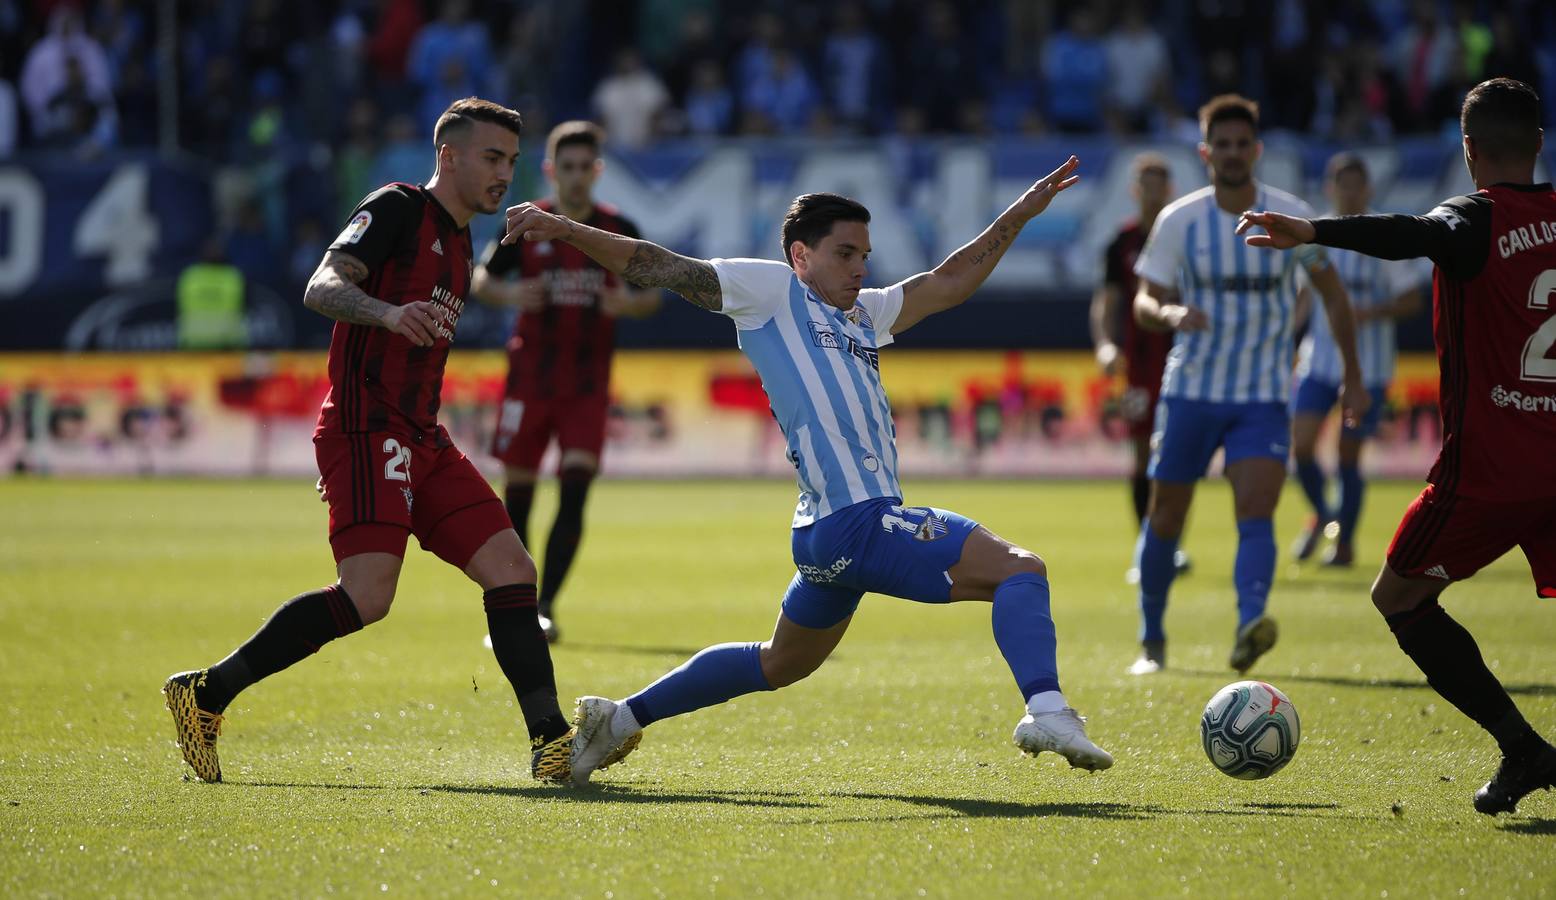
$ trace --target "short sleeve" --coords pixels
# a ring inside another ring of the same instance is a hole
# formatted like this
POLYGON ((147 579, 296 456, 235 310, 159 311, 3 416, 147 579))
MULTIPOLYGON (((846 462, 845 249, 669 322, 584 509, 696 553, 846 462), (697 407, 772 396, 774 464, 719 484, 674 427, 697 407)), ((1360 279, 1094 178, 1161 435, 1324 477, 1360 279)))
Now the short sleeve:
POLYGON ((407 232, 419 224, 421 209, 419 199, 408 194, 404 186, 388 185, 370 194, 357 207, 343 229, 328 249, 347 253, 364 263, 371 272, 376 272, 395 250, 407 232))
POLYGON ((499 278, 522 267, 522 247, 517 243, 506 245, 495 239, 488 244, 483 254, 482 265, 490 275, 499 278))
POLYGON ((769 260, 740 258, 724 259, 710 260, 719 280, 722 300, 721 312, 733 319, 739 329, 754 330, 766 324, 787 300, 794 273, 787 264, 769 260))
POLYGON ((1188 215, 1185 211, 1189 207, 1179 207, 1158 217, 1135 265, 1134 273, 1141 278, 1164 286, 1176 287, 1185 245, 1188 215))
POLYGON ((856 299, 856 303, 861 306, 868 317, 876 340, 877 349, 895 342, 892 329, 900 314, 903 304, 904 292, 901 283, 885 288, 861 290, 856 299))

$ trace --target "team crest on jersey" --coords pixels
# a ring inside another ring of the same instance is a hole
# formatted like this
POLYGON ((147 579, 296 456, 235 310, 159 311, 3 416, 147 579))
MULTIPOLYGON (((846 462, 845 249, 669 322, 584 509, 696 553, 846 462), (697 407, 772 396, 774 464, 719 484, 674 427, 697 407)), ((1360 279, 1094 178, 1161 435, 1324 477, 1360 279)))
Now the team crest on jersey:
POLYGON ((873 324, 867 312, 862 305, 856 302, 854 306, 845 314, 848 319, 856 325, 873 330, 873 324))
POLYGON ((367 210, 360 210, 349 222, 337 238, 335 243, 342 244, 357 244, 372 222, 372 213, 367 210))

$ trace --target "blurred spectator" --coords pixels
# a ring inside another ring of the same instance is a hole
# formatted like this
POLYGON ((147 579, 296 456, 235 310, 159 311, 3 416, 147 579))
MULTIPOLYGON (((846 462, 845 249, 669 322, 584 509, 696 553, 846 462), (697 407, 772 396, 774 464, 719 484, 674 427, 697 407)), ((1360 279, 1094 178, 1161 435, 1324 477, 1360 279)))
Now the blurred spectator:
POLYGON ((80 62, 75 56, 65 57, 65 83, 50 99, 43 116, 34 118, 33 127, 44 145, 68 150, 80 156, 93 156, 110 146, 116 132, 116 118, 110 94, 93 92, 88 85, 80 62))
POLYGON ((1272 129, 1304 130, 1313 115, 1317 59, 1315 23, 1310 20, 1307 5, 1302 3, 1279 3, 1272 5, 1272 14, 1269 24, 1267 62, 1264 68, 1270 75, 1266 87, 1268 100, 1261 112, 1261 126, 1272 129))
POLYGON ((1068 27, 1052 35, 1043 46, 1042 58, 1049 120, 1062 131, 1093 132, 1101 129, 1104 91, 1108 78, 1108 60, 1100 34, 1099 11, 1093 6, 1078 6, 1071 12, 1068 27))
POLYGON ((185 119, 181 129, 185 144, 207 158, 220 162, 227 161, 238 126, 239 111, 242 104, 236 77, 231 60, 223 55, 209 60, 204 71, 199 91, 180 106, 185 119))
POLYGON ((865 10, 859 2, 847 2, 838 8, 835 26, 825 41, 823 54, 824 74, 827 97, 838 124, 852 133, 871 133, 881 125, 879 118, 886 109, 890 91, 888 82, 889 76, 884 48, 879 38, 867 28, 865 10))
MULTIPOLYGON (((1499 9, 1492 14, 1491 22, 1492 46, 1484 61, 1484 76, 1489 77, 1509 77, 1521 80, 1539 89, 1541 82, 1540 73, 1531 44, 1508 10, 1499 9)), ((1544 97, 1546 108, 1551 108, 1552 97, 1544 97)))
POLYGON ((714 16, 720 3, 715 0, 641 0, 636 4, 638 26, 635 44, 655 70, 662 72, 687 50, 685 22, 697 20, 706 24, 711 34, 714 16))
POLYGON ((407 55, 424 22, 419 0, 378 0, 378 13, 376 24, 367 40, 366 55, 378 82, 393 85, 405 78, 407 55))
POLYGON ((908 76, 898 81, 898 127, 922 128, 935 132, 954 132, 959 122, 963 103, 975 99, 983 99, 984 91, 979 79, 975 62, 976 50, 964 37, 955 8, 944 0, 937 0, 926 9, 920 31, 911 43, 897 68, 908 76))
POLYGON ((179 348, 189 350, 215 350, 241 348, 247 345, 247 331, 244 316, 244 281, 242 273, 226 259, 221 242, 213 237, 204 242, 199 260, 187 266, 179 276, 175 290, 177 313, 177 339, 179 348))
POLYGON ((1462 53, 1460 78, 1466 90, 1485 79, 1485 61, 1493 48, 1493 31, 1477 16, 1477 4, 1472 0, 1455 0, 1454 5, 1456 37, 1462 53))
POLYGON ((811 77, 793 51, 781 46, 772 48, 766 56, 766 67, 753 74, 752 79, 745 85, 742 100, 744 111, 743 130, 749 133, 773 134, 793 134, 802 131, 810 124, 813 113, 817 111, 819 94, 811 77))
POLYGON ((119 136, 117 143, 129 147, 142 147, 155 145, 158 139, 159 112, 157 91, 146 61, 138 55, 126 59, 118 77, 118 117, 119 136))
POLYGON ((257 198, 251 196, 240 205, 235 224, 227 234, 222 253, 243 275, 250 283, 263 283, 280 289, 285 284, 277 284, 284 271, 281 259, 267 229, 261 205, 257 198))
POLYGON ((0 159, 9 158, 14 154, 19 142, 19 128, 18 101, 15 87, 7 80, 0 76, 0 159))
POLYGON ((279 0, 248 0, 242 6, 244 15, 238 36, 238 50, 243 68, 250 72, 269 70, 284 71, 288 63, 289 48, 300 35, 294 30, 298 20, 295 9, 292 15, 283 15, 279 0))
POLYGON ((381 185, 373 182, 374 168, 379 151, 377 130, 378 110, 371 100, 361 98, 352 103, 347 112, 345 138, 334 158, 336 195, 340 205, 336 219, 344 224, 358 200, 381 185))
POLYGON ((88 103, 111 106, 113 90, 107 56, 101 45, 85 33, 79 12, 72 6, 58 6, 49 16, 47 34, 31 48, 23 65, 19 85, 22 98, 32 122, 35 135, 45 136, 61 128, 60 121, 54 110, 62 93, 68 90, 85 98, 88 103), (73 77, 79 81, 76 85, 69 84, 73 77))
MULTIPOLYGON (((431 135, 423 130, 412 115, 403 112, 392 115, 386 127, 385 141, 371 170, 369 190, 392 182, 423 183, 431 176, 427 161, 427 149, 431 142, 431 135)), ((354 201, 360 199, 367 191, 349 196, 354 201)))
POLYGON ((289 254, 288 265, 288 277, 292 286, 305 285, 322 258, 330 243, 318 219, 308 217, 299 222, 293 232, 293 245, 289 254))
POLYGON ((132 7, 123 0, 100 0, 91 17, 91 32, 95 38, 105 49, 112 76, 117 80, 121 80, 123 71, 129 64, 141 62, 147 51, 143 43, 146 36, 146 15, 142 9, 132 7))
POLYGON ((508 98, 505 102, 521 113, 524 129, 528 134, 539 135, 547 133, 549 99, 555 49, 553 38, 556 22, 552 5, 544 3, 537 3, 518 11, 509 21, 507 39, 503 41, 496 61, 495 88, 499 95, 508 98))
POLYGON ((1459 65, 1459 47, 1453 32, 1440 21, 1435 0, 1415 0, 1410 23, 1395 37, 1391 50, 1393 74, 1402 88, 1400 120, 1408 130, 1431 130, 1441 118, 1440 94, 1456 77, 1459 65))
POLYGON ((734 116, 734 98, 725 80, 722 67, 715 60, 705 59, 698 66, 693 75, 693 80, 685 98, 685 118, 688 132, 698 135, 714 135, 727 133, 732 127, 734 116))
POLYGON ((408 77, 422 90, 420 118, 424 127, 430 131, 439 115, 455 100, 485 93, 491 82, 491 64, 487 32, 484 24, 469 20, 469 3, 465 0, 445 0, 438 19, 422 28, 411 45, 407 68, 408 77))
POLYGON ((1136 134, 1149 131, 1164 89, 1170 82, 1170 58, 1166 39, 1149 23, 1143 3, 1135 0, 1124 7, 1121 23, 1103 42, 1107 64, 1106 95, 1110 120, 1114 130, 1136 134))
POLYGON ((612 142, 620 146, 634 148, 644 146, 654 134, 656 120, 671 99, 666 87, 645 65, 635 49, 627 48, 616 53, 614 72, 599 82, 593 97, 593 103, 612 142))

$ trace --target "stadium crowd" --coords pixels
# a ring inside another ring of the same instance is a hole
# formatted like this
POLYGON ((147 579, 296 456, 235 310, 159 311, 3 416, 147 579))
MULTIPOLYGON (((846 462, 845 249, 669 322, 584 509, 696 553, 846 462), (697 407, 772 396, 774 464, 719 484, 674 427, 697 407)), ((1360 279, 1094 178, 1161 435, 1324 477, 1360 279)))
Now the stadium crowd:
POLYGON ((1207 96, 1233 89, 1262 101, 1265 127, 1348 141, 1381 141, 1400 134, 1457 133, 1457 102, 1467 87, 1490 75, 1508 75, 1556 90, 1556 5, 1528 0, 1368 0, 1362 3, 1177 0, 1063 4, 1050 0, 789 0, 783 4, 693 0, 579 0, 247 0, 0 0, 0 157, 45 150, 92 157, 114 148, 178 147, 231 173, 218 200, 230 257, 249 273, 276 272, 278 259, 310 268, 347 204, 372 187, 422 166, 431 122, 452 99, 478 93, 519 108, 533 137, 562 119, 588 117, 603 122, 615 147, 638 148, 672 135, 1093 134, 1193 138, 1192 110, 1207 96))

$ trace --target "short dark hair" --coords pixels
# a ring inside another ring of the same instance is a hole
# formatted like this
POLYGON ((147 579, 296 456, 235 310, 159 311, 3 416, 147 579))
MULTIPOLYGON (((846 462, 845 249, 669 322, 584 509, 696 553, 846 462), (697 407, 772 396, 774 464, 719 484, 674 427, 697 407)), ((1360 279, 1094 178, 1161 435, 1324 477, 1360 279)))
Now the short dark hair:
POLYGON ((1148 174, 1158 175, 1163 178, 1170 180, 1170 167, 1167 159, 1159 153, 1147 151, 1141 153, 1134 157, 1131 166, 1131 176, 1136 181, 1148 174))
POLYGON ((554 160, 562 148, 575 145, 590 147, 598 156, 603 145, 605 136, 602 128, 593 122, 582 120, 572 120, 560 123, 552 129, 548 136, 546 146, 546 158, 554 160))
POLYGON ((1211 130, 1215 124, 1228 121, 1246 121, 1257 135, 1259 128, 1259 107, 1256 102, 1237 94, 1222 94, 1213 98, 1202 106, 1197 112, 1203 141, 1208 141, 1211 130))
POLYGON ((517 135, 521 135, 522 121, 519 113, 491 101, 475 97, 467 97, 453 102, 439 117, 434 128, 434 147, 440 146, 455 134, 468 130, 477 120, 498 125, 517 135))
POLYGON ((781 230, 781 237, 785 259, 792 266, 793 262, 790 251, 793 242, 798 241, 808 246, 814 246, 829 234, 837 221, 869 223, 871 217, 867 208, 855 200, 833 193, 818 192, 803 194, 794 199, 784 217, 781 230))
POLYGON ((1461 111, 1461 128, 1464 135, 1474 139, 1478 155, 1500 161, 1513 161, 1530 159, 1538 155, 1540 143, 1540 98, 1530 85, 1512 78, 1500 77, 1481 82, 1470 90, 1464 99, 1461 111))
POLYGON ((1348 173, 1358 174, 1366 182, 1370 182, 1370 171, 1364 159, 1357 153, 1347 151, 1335 154, 1327 161, 1325 175, 1327 180, 1332 181, 1336 180, 1342 175, 1348 173))

